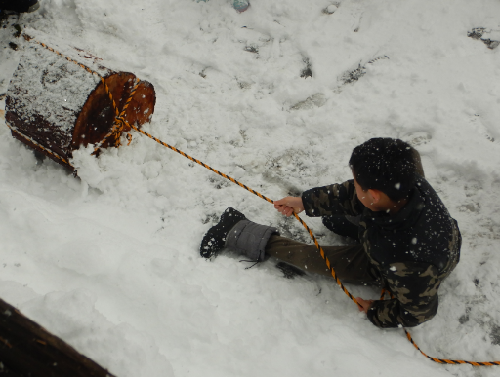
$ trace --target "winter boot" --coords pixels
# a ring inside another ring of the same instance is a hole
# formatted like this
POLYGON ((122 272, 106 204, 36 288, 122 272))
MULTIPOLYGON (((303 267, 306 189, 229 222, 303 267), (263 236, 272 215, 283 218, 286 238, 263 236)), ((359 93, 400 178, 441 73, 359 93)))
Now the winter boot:
POLYGON ((30 13, 35 11, 39 9, 40 5, 38 0, 0 0, 0 9, 3 11, 11 11, 19 13, 30 13))
POLYGON ((206 258, 210 258, 222 249, 226 247, 238 252, 248 257, 250 261, 260 262, 264 260, 265 254, 265 248, 272 234, 279 234, 276 228, 258 224, 248 220, 243 214, 233 208, 229 207, 222 215, 219 223, 211 228, 205 235, 200 246, 200 255, 206 258))
POLYGON ((200 246, 200 255, 205 258, 210 258, 226 246, 226 240, 228 232, 240 221, 247 218, 241 213, 233 208, 228 207, 221 216, 219 223, 208 230, 203 239, 200 246))
POLYGON ((265 257, 265 248, 270 238, 273 234, 280 235, 276 228, 255 223, 246 219, 245 219, 238 222, 230 231, 227 236, 226 247, 242 254, 249 258, 249 261, 258 262, 262 262, 265 257))

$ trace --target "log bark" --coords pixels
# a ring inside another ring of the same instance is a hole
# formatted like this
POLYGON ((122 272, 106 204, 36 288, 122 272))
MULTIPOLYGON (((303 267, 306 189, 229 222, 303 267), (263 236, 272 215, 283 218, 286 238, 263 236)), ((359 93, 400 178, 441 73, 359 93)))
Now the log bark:
MULTIPOLYGON (((103 141, 102 147, 115 146, 118 135, 103 140, 113 127, 116 115, 116 111, 101 79, 103 78, 120 113, 138 80, 132 72, 116 72, 103 66, 100 59, 79 49, 64 47, 60 55, 34 41, 30 41, 25 44, 23 54, 9 86, 6 101, 6 121, 12 131, 14 137, 65 166, 71 167, 69 160, 72 156, 72 151, 90 143, 95 145, 103 141)), ((153 113, 156 98, 153 86, 145 81, 140 81, 124 116, 126 121, 139 127, 150 120, 153 113)), ((129 132, 130 128, 122 131, 129 132)))
POLYGON ((114 377, 108 371, 92 360, 82 355, 59 338, 51 334, 37 323, 24 316, 14 307, 0 299, 0 376, 33 377, 87 377, 91 376, 100 377, 114 377))

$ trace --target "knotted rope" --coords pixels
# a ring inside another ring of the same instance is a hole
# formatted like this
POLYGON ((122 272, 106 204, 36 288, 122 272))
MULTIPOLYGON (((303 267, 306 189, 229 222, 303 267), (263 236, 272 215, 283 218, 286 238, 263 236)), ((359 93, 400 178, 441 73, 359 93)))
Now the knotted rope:
MULTIPOLYGON (((121 112, 119 110, 102 76, 84 65, 74 60, 64 56, 60 53, 44 44, 34 40, 34 42, 78 65, 90 72, 99 76, 101 79, 115 112, 115 120, 112 128, 102 141, 96 145, 93 153, 96 153, 108 137, 115 134, 115 146, 119 147, 119 138, 125 125, 126 126, 142 134, 188 159, 234 183, 248 191, 273 205, 274 201, 227 175, 188 155, 182 151, 166 143, 133 125, 128 123, 124 118, 126 110, 136 91, 140 81, 138 78, 132 91, 121 112)), ((338 278, 333 267, 318 242, 312 231, 304 221, 294 211, 293 216, 302 224, 309 234, 335 281, 348 297, 359 307, 361 306, 338 278)), ((475 366, 489 366, 500 365, 500 361, 481 362, 461 360, 443 359, 431 357, 424 353, 413 340, 409 332, 403 328, 408 339, 415 348, 425 357, 435 362, 443 364, 469 364, 475 366)), ((383 289, 381 299, 384 298, 385 291, 383 289)), ((64 161, 60 156, 54 155, 57 157, 64 161)), ((49 151, 47 149, 42 147, 44 150, 49 151)), ((129 137, 129 145, 131 139, 129 137)))

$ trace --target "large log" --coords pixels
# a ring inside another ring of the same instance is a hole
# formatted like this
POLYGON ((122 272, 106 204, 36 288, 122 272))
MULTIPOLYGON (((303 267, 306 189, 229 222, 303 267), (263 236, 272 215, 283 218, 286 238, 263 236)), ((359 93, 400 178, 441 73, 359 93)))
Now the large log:
POLYGON ((24 316, 14 307, 0 299, 0 375, 22 377, 26 376, 37 377, 113 377, 112 374, 92 360, 82 355, 62 340, 50 333, 38 324, 24 316))
MULTIPOLYGON (((138 127, 150 120, 154 110, 155 94, 153 86, 148 82, 138 80, 134 74, 127 72, 116 72, 103 66, 101 60, 79 49, 58 45, 53 49, 27 36, 21 60, 8 88, 6 103, 6 121, 14 136, 26 144, 62 164, 71 167, 69 160, 72 156, 72 151, 88 144, 98 145, 102 142, 101 147, 116 146, 121 132, 105 138, 114 126, 117 111, 121 113, 127 100, 132 97, 123 118, 130 124, 134 124, 138 127), (105 91, 107 86, 109 94, 105 91), (114 106, 109 93, 114 101, 114 106)), ((122 132, 130 131, 130 127, 124 127, 122 132)))

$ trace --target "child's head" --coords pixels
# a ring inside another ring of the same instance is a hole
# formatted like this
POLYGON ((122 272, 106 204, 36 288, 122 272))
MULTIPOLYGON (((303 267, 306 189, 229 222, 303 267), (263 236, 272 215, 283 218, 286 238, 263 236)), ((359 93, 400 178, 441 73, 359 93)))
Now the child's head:
POLYGON ((351 156, 349 163, 354 175, 356 181, 364 191, 371 189, 380 191, 384 193, 393 201, 398 201, 408 197, 415 183, 415 178, 416 167, 413 155, 413 150, 409 144, 398 139, 386 138, 373 138, 355 147, 351 156))

